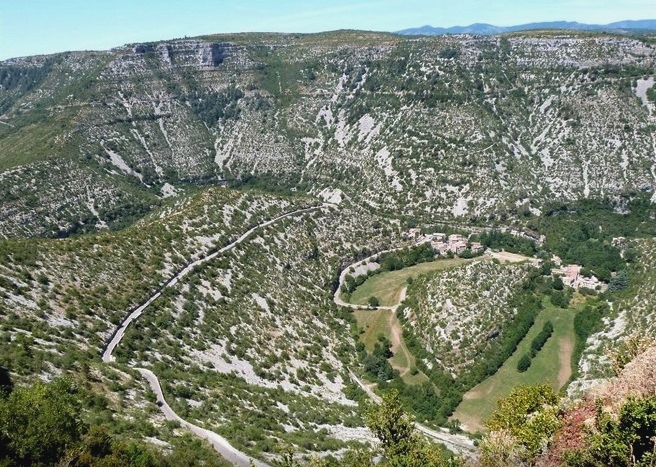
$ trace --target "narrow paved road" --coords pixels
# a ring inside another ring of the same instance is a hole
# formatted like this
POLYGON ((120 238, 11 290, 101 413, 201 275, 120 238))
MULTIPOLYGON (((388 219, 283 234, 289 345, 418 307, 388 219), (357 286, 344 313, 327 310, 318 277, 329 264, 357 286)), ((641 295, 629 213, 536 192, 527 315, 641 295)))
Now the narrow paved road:
POLYGON ((136 368, 147 381, 157 398, 157 404, 167 420, 172 420, 177 422, 182 426, 186 428, 196 435, 209 441, 217 452, 219 452, 225 460, 236 466, 248 466, 252 465, 262 467, 268 465, 249 456, 233 447, 225 438, 209 430, 205 429, 186 421, 175 413, 165 400, 161 388, 159 381, 151 370, 140 368, 136 368))
POLYGON ((285 218, 331 206, 326 203, 320 206, 302 209, 284 214, 251 228, 234 241, 211 254, 191 262, 172 277, 157 291, 142 304, 135 309, 119 326, 106 347, 102 357, 103 361, 107 363, 115 361, 113 354, 116 347, 123 338, 126 330, 129 325, 142 314, 144 310, 154 302, 163 292, 168 287, 172 287, 182 278, 188 274, 195 268, 200 265, 215 258, 217 256, 236 247, 238 245, 243 242, 253 233, 258 230, 271 225, 285 218))
MULTIPOLYGON (((280 215, 270 220, 251 228, 234 241, 211 254, 191 262, 173 276, 142 304, 132 311, 117 328, 102 355, 103 362, 110 363, 116 361, 113 353, 122 340, 129 325, 139 317, 162 293, 168 287, 172 287, 182 278, 191 272, 198 266, 235 247, 246 240, 254 232, 269 226, 285 218, 333 206, 330 202, 323 205, 294 211, 280 215)), ((230 444, 228 440, 216 433, 198 426, 186 421, 176 414, 166 402, 158 379, 152 371, 142 368, 136 368, 148 382, 151 388, 156 395, 160 409, 168 420, 175 420, 198 436, 208 440, 219 454, 234 465, 241 466, 266 466, 267 464, 257 460, 238 450, 230 444)))
MULTIPOLYGON (((372 307, 364 305, 357 305, 346 302, 341 298, 341 287, 344 283, 346 277, 349 273, 349 269, 356 266, 361 263, 366 263, 370 261, 375 260, 381 255, 392 252, 401 250, 408 247, 407 246, 395 248, 381 251, 353 263, 344 268, 340 274, 338 287, 334 294, 334 301, 337 305, 354 309, 364 310, 368 309, 372 309, 372 307)), ((395 310, 399 304, 392 306, 379 306, 374 309, 391 310, 395 310)), ((402 297, 399 303, 406 297, 402 297)))

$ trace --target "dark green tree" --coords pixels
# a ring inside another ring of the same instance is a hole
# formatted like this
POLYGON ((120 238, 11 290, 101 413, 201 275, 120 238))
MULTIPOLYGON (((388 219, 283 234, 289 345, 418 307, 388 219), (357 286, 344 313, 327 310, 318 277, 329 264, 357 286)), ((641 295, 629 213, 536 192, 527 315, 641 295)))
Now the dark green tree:
POLYGON ((531 359, 529 355, 525 354, 520 358, 520 359, 517 364, 517 369, 520 373, 523 372, 527 371, 531 364, 531 359))
POLYGON ((30 388, 16 388, 6 399, 0 399, 0 451, 11 461, 8 465, 54 465, 80 438, 86 427, 80 418, 81 403, 77 387, 69 379, 60 379, 48 384, 38 383, 30 388))
POLYGON ((456 459, 447 459, 439 448, 426 442, 416 430, 413 419, 403 410, 398 392, 393 390, 383 395, 381 405, 371 407, 366 417, 367 425, 380 441, 384 454, 384 459, 382 463, 377 465, 400 467, 436 467, 460 465, 460 461, 456 459))

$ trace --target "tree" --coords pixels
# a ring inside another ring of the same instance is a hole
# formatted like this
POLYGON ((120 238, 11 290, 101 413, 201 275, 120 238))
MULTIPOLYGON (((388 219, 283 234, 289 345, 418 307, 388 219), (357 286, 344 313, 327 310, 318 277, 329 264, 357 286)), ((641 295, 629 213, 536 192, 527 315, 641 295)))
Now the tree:
POLYGON ((562 291, 556 290, 552 292, 550 299, 553 305, 562 308, 566 308, 569 306, 570 296, 562 291))
POLYGON ((374 296, 370 296, 372 297, 369 297, 368 302, 369 306, 373 308, 376 308, 381 305, 378 298, 374 296))
POLYGON ((519 386, 513 389, 507 398, 501 398, 497 403, 498 407, 486 424, 492 432, 502 432, 514 438, 513 450, 519 452, 519 456, 525 461, 530 461, 538 455, 546 442, 560 426, 560 422, 557 416, 557 410, 558 396, 551 387, 544 385, 536 385, 532 386, 519 386))
POLYGON ((531 359, 528 354, 524 354, 520 359, 517 364, 517 370, 521 373, 527 371, 531 364, 531 359))
POLYGON ((357 285, 355 279, 352 275, 346 275, 343 287, 345 286, 345 292, 350 293, 352 293, 357 287, 357 285))
POLYGON ((556 276, 553 281, 553 289, 555 290, 562 291, 564 288, 564 284, 562 279, 560 276, 556 276))
POLYGON ((393 390, 383 396, 382 405, 373 407, 369 412, 366 419, 367 425, 381 442, 383 448, 388 458, 396 456, 406 455, 410 452, 412 444, 416 442, 417 437, 412 418, 403 411, 400 401, 398 392, 393 390))
POLYGON ((378 336, 378 337, 378 342, 375 343, 373 351, 369 356, 365 354, 362 361, 365 371, 372 377, 382 382, 394 378, 395 372, 388 360, 393 356, 391 349, 391 341, 382 335, 378 336))
POLYGON ((47 384, 39 383, 32 387, 15 389, 6 399, 0 399, 0 448, 8 458, 21 465, 55 465, 66 451, 78 441, 86 428, 80 418, 81 404, 76 386, 70 380, 63 378, 47 384))
POLYGON ((366 424, 380 441, 384 454, 384 463, 376 465, 400 467, 437 467, 459 465, 459 460, 446 458, 440 449, 427 443, 415 429, 413 419, 405 413, 401 405, 399 394, 395 389, 383 395, 381 405, 371 407, 366 416, 366 424))
POLYGON ((3 394, 10 394, 13 389, 13 381, 12 383, 10 372, 6 369, 0 366, 0 398, 3 394))
POLYGON ((615 275, 610 281, 608 290, 611 292, 616 292, 626 288, 629 283, 629 279, 627 271, 623 269, 623 270, 618 271, 615 275))

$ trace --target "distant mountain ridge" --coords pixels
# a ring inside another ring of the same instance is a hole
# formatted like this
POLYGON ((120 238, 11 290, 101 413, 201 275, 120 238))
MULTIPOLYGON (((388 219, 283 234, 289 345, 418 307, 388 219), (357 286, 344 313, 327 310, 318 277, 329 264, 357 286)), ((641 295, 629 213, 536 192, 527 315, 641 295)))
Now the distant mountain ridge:
POLYGON ((441 27, 434 27, 427 25, 420 27, 401 30, 396 32, 397 34, 408 35, 432 35, 455 34, 471 34, 486 35, 506 33, 526 30, 549 29, 613 31, 618 32, 625 31, 648 30, 656 30, 656 19, 648 19, 644 20, 628 20, 611 23, 604 25, 562 21, 529 23, 525 24, 505 27, 482 23, 476 23, 466 26, 457 26, 445 28, 441 27))

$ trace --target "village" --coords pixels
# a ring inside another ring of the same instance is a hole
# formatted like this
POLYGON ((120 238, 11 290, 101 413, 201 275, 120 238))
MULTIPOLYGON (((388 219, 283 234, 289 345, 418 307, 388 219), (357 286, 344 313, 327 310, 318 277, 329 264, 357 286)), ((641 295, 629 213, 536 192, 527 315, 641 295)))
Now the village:
POLYGON ((608 288, 608 284, 593 276, 587 277, 581 274, 583 267, 575 264, 563 266, 562 261, 559 257, 553 255, 551 261, 559 268, 552 268, 552 275, 561 276, 564 286, 568 286, 578 290, 582 288, 592 290, 596 290, 602 292, 608 288))
MULTIPOLYGON (((482 254, 486 251, 486 246, 479 242, 469 240, 474 234, 467 236, 460 234, 430 233, 423 234, 420 228, 411 228, 404 234, 405 238, 412 240, 417 244, 430 243, 431 247, 441 256, 446 256, 450 254, 460 256, 468 250, 474 255, 482 254)), ((575 264, 564 265, 562 260, 557 256, 553 255, 550 260, 556 267, 552 268, 551 275, 561 277, 563 284, 576 290, 583 289, 587 289, 602 292, 608 288, 608 284, 593 276, 585 276, 582 274, 583 266, 575 264)), ((541 266, 543 261, 539 258, 532 262, 536 266, 541 266)))
POLYGON ((485 250, 485 246, 478 242, 469 242, 469 238, 459 234, 454 234, 448 235, 444 233, 438 233, 422 234, 421 229, 417 228, 410 228, 406 234, 406 238, 413 240, 418 244, 426 243, 430 242, 432 248, 442 256, 446 255, 450 252, 455 255, 459 255, 470 249, 472 253, 476 254, 481 253, 485 250))

